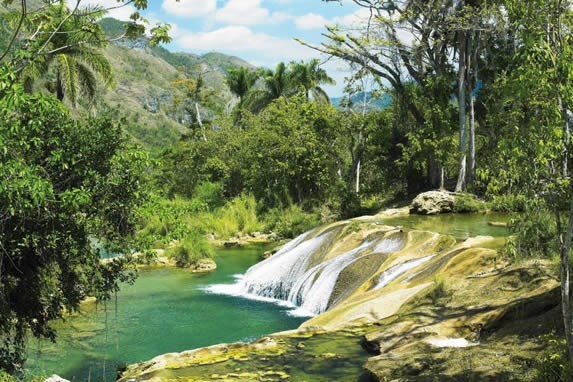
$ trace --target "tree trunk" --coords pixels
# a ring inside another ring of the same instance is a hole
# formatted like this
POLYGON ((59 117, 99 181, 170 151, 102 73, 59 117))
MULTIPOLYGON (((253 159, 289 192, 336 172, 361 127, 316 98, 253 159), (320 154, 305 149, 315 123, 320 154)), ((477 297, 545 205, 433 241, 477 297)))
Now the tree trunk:
POLYGON ((440 166, 440 191, 445 191, 445 170, 444 166, 440 166))
POLYGON ((196 118, 199 125, 201 129, 203 141, 207 142, 207 139, 204 126, 202 122, 198 102, 195 102, 196 118))
POLYGON ((56 95, 58 100, 63 101, 65 95, 64 92, 63 85, 60 73, 58 73, 56 83, 56 95))
POLYGON ((564 237, 561 229, 560 218, 560 212, 556 211, 559 234, 560 262, 561 289, 562 307, 562 312, 565 336, 568 352, 568 357, 569 361, 573 366, 573 333, 572 329, 573 319, 573 313, 571 295, 571 273, 569 256, 573 234, 573 196, 570 196, 570 207, 568 215, 567 230, 564 237))
POLYGON ((359 160, 357 165, 356 172, 356 179, 355 190, 356 194, 359 194, 360 188, 360 177, 361 165, 361 161, 359 160))
POLYGON ((470 94, 469 115, 469 150, 468 165, 466 181, 468 185, 472 185, 474 181, 475 175, 475 154, 476 156, 475 149, 475 96, 471 90, 470 94))
POLYGON ((564 123, 563 127, 564 131, 564 136, 565 146, 563 151, 562 166, 562 175, 564 178, 568 178, 568 149, 570 141, 570 122, 569 113, 567 107, 563 101, 560 95, 558 97, 559 105, 564 123))
POLYGON ((457 192, 461 192, 465 190, 466 170, 466 158, 467 152, 466 143, 467 139, 466 122, 466 64, 467 44, 465 32, 459 31, 459 42, 458 87, 459 124, 460 144, 459 174, 455 190, 457 192))
POLYGON ((440 170, 442 166, 440 164, 437 160, 434 153, 430 153, 428 158, 427 167, 427 175, 430 188, 434 189, 439 187, 441 182, 440 177, 441 177, 440 170))

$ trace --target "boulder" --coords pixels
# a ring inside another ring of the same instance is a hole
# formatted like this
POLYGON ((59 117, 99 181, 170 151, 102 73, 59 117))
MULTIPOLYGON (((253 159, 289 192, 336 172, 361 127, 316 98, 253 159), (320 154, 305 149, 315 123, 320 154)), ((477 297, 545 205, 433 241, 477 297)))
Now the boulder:
POLYGON ((196 273, 200 273, 214 271, 217 267, 216 263, 214 260, 210 259, 202 259, 192 266, 192 272, 196 273))
POLYGON ((430 215, 453 212, 455 201, 455 193, 444 191, 430 191, 419 194, 413 201, 410 207, 410 213, 415 214, 430 215))

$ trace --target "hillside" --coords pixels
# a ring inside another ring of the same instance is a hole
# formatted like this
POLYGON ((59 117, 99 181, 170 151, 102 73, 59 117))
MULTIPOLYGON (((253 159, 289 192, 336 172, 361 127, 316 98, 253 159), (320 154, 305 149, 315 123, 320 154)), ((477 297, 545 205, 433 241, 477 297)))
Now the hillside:
MULTIPOLYGON (((106 55, 113 67, 116 78, 116 87, 105 92, 102 106, 117 110, 128 119, 127 129, 134 138, 146 146, 161 147, 177 140, 186 129, 192 118, 188 111, 190 106, 186 99, 186 90, 176 83, 186 79, 195 79, 201 74, 205 83, 205 91, 212 94, 208 107, 202 107, 201 112, 204 119, 212 118, 216 112, 223 112, 229 104, 234 103, 234 98, 224 81, 228 68, 251 65, 239 58, 217 53, 209 53, 202 56, 180 52, 174 53, 161 46, 149 48, 145 36, 136 40, 122 39, 109 46, 106 50, 106 55)), ((123 22, 107 17, 101 23, 103 29, 109 36, 117 36, 123 29, 123 22)))
MULTIPOLYGON (((361 92, 351 96, 350 100, 354 109, 361 109, 364 100, 364 96, 366 96, 367 111, 371 111, 385 109, 391 106, 392 102, 392 98, 391 95, 386 93, 381 95, 378 97, 374 97, 371 92, 361 92)), ((340 109, 342 108, 341 104, 345 101, 345 97, 335 97, 330 99, 334 106, 340 109)))
MULTIPOLYGON (((96 107, 97 113, 108 110, 123 119, 126 130, 137 142, 150 149, 159 149, 179 140, 182 134, 186 133, 193 116, 188 111, 192 106, 188 100, 185 84, 192 83, 201 74, 205 85, 203 92, 210 95, 208 105, 201 105, 200 111, 204 120, 208 120, 218 113, 224 112, 236 101, 225 82, 225 77, 229 68, 240 66, 251 67, 249 63, 239 58, 213 52, 201 56, 188 53, 172 52, 163 47, 148 48, 148 38, 142 37, 134 40, 124 39, 116 41, 105 49, 105 54, 112 66, 116 85, 110 89, 99 88, 101 96, 96 107)), ((101 20, 102 29, 110 36, 116 37, 122 34, 124 22, 109 18, 101 20)), ((2 18, 0 22, 0 49, 6 47, 10 36, 9 29, 2 18)), ((36 90, 45 91, 44 80, 36 82, 36 90)), ((5 12, 9 9, 0 7, 0 14, 5 12)), ((85 106, 80 101, 80 110, 85 106)))

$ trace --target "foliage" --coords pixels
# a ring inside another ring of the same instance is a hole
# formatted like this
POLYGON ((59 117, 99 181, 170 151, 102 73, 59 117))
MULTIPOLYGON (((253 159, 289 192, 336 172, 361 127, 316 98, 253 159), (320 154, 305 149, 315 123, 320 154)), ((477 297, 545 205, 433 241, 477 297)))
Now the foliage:
POLYGON ((242 195, 231 200, 223 207, 219 209, 212 214, 204 214, 199 216, 197 220, 199 221, 198 226, 205 232, 213 234, 217 237, 222 238, 228 238, 239 234, 257 232, 261 231, 263 227, 258 218, 256 213, 257 205, 254 197, 247 195, 242 195))
POLYGON ((486 208, 486 204, 482 201, 478 200, 474 195, 468 194, 460 194, 455 196, 454 205, 454 212, 461 213, 470 213, 484 211, 486 208))
POLYGON ((535 382, 563 382, 573 380, 573 367, 569 364, 566 356, 567 352, 567 348, 565 343, 565 339, 559 337, 554 334, 550 334, 541 337, 540 340, 544 342, 545 346, 542 358, 539 361, 537 368, 537 373, 535 377, 535 382))
POLYGON ((492 199, 489 203, 490 208, 492 211, 509 213, 510 212, 525 212, 527 208, 528 201, 526 196, 522 195, 505 194, 503 195, 494 195, 492 199))
POLYGON ((107 249, 117 252, 129 253, 133 250, 131 238, 135 225, 134 208, 142 202, 144 195, 140 190, 140 185, 147 167, 147 155, 128 148, 120 126, 108 117, 86 120, 73 120, 56 99, 40 95, 26 95, 20 86, 13 84, 16 77, 3 66, 0 70, 0 239, 2 246, 0 254, 0 270, 2 277, 0 300, 0 367, 11 373, 22 365, 25 338, 28 332, 37 337, 56 338, 49 321, 61 317, 64 310, 73 311, 77 309, 81 300, 89 295, 105 300, 118 290, 120 281, 132 280, 128 269, 129 257, 123 257, 101 264, 99 252, 90 245, 90 237, 97 237, 107 249))
POLYGON ((169 248, 166 252, 166 256, 170 257, 175 259, 177 266, 182 267, 189 267, 197 264, 200 260, 212 258, 214 254, 214 250, 203 234, 196 231, 191 231, 181 242, 177 243, 175 247, 169 248))
POLYGON ((514 217, 510 220, 510 232, 512 236, 508 238, 504 247, 503 252, 505 255, 513 259, 534 258, 538 257, 547 258, 554 256, 557 252, 557 245, 555 238, 557 234, 555 222, 553 214, 542 204, 538 204, 529 207, 525 213, 519 214, 514 217))
POLYGON ((293 204, 285 208, 273 208, 266 213, 264 219, 266 231, 274 232, 282 238, 293 238, 319 225, 320 221, 320 217, 318 213, 311 213, 305 212, 300 206, 293 204))
POLYGON ((106 40, 103 32, 97 21, 104 13, 98 9, 79 9, 77 14, 70 16, 70 10, 63 4, 49 6, 45 12, 29 15, 29 34, 41 26, 49 30, 58 29, 58 34, 45 33, 34 39, 28 49, 42 53, 29 62, 20 73, 23 82, 27 90, 31 90, 34 81, 49 74, 49 68, 54 68, 56 78, 47 83, 46 87, 62 101, 65 96, 75 107, 81 96, 85 96, 91 104, 95 97, 98 83, 102 83, 108 87, 113 85, 113 77, 110 64, 100 49, 106 45, 106 40), (96 78, 95 74, 99 75, 100 81, 96 78))

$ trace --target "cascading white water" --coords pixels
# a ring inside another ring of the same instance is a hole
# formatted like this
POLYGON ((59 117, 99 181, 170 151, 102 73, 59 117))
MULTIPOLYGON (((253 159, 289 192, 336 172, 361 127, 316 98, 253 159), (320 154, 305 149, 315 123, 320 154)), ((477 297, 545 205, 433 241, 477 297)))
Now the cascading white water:
POLYGON ((231 285, 212 285, 204 289, 212 293, 224 294, 260 300, 272 301, 293 307, 299 307, 292 314, 307 316, 323 313, 328 307, 329 300, 341 272, 359 258, 364 251, 370 251, 383 254, 396 251, 403 247, 403 242, 400 238, 392 237, 383 239, 378 242, 366 241, 359 246, 347 252, 325 261, 322 258, 339 231, 335 229, 313 237, 314 230, 301 235, 287 244, 279 251, 271 257, 249 268, 245 274, 238 277, 237 282, 231 285))
POLYGON ((388 269, 381 274, 375 287, 374 286, 374 290, 382 288, 409 270, 414 268, 430 260, 434 255, 429 255, 431 256, 427 256, 402 263, 394 266, 388 269))
POLYGON ((373 249, 372 253, 390 253, 395 252, 399 250, 403 247, 404 243, 403 239, 399 237, 387 237, 380 241, 373 249))
POLYGON ((249 268, 242 279, 243 286, 245 293, 251 294, 283 300, 287 300, 294 284, 304 275, 310 265, 311 258, 320 248, 333 239, 335 232, 331 231, 317 236, 309 240, 305 240, 309 234, 305 234, 302 238, 300 236, 292 242, 288 243, 284 248, 268 259, 249 268))
POLYGON ((297 311, 303 314, 307 312, 314 314, 319 314, 326 311, 329 300, 339 275, 347 266, 354 262, 359 254, 371 246, 372 242, 365 242, 358 247, 350 251, 329 260, 321 263, 308 270, 292 288, 289 295, 288 300, 295 305, 301 308, 297 311))

